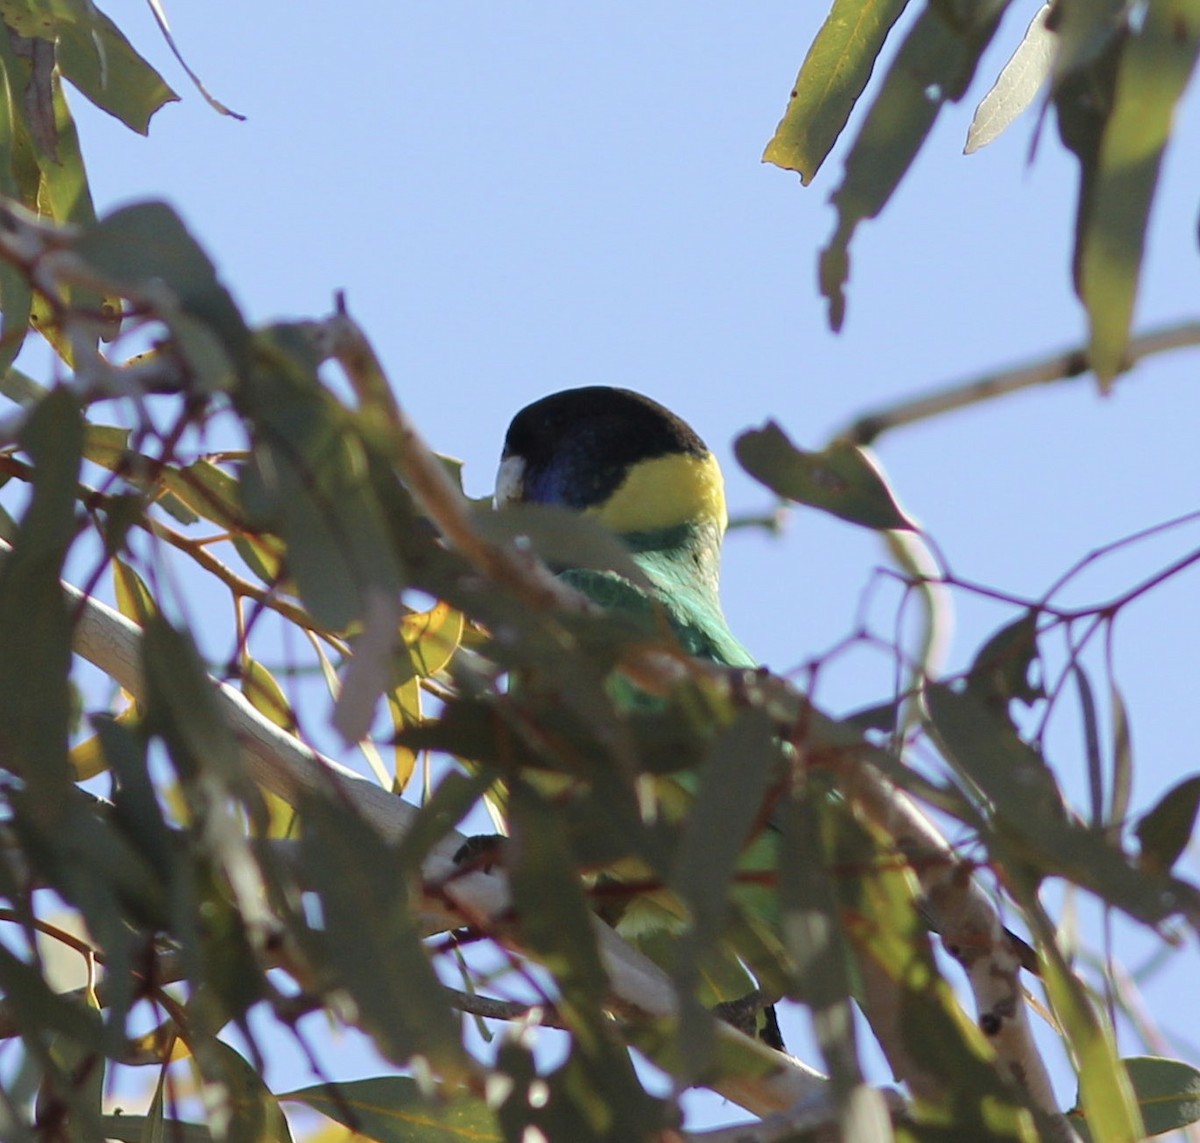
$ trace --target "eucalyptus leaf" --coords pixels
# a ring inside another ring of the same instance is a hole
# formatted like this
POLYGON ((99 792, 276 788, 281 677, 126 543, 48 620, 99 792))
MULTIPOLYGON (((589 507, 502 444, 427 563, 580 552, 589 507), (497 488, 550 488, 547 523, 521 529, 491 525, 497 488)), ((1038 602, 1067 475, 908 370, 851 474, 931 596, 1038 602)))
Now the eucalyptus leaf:
POLYGON ((914 527, 899 507, 880 470, 863 449, 844 441, 837 441, 818 452, 809 452, 795 446, 773 420, 760 429, 743 432, 735 442, 735 455, 749 473, 779 495, 831 513, 844 520, 877 530, 893 529, 910 530, 914 527))
POLYGON ((434 1095, 408 1076, 380 1076, 361 1080, 318 1085, 281 1094, 280 1100, 299 1102, 379 1143, 500 1143, 504 1138, 493 1111, 485 1101, 465 1091, 444 1086, 434 1095))
POLYGON ((835 0, 806 56, 792 90, 785 114, 764 152, 762 160, 799 173, 804 184, 810 183, 845 127, 854 106, 865 89, 888 34, 907 5, 907 0, 835 0))

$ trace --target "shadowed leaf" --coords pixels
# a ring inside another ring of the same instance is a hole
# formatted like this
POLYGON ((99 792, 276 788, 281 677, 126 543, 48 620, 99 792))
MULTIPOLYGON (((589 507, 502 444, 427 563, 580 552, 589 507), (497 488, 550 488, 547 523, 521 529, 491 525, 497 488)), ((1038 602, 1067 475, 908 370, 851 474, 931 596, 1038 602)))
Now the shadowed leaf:
POLYGON ((819 452, 809 452, 795 447, 777 423, 769 422, 763 429, 745 431, 735 442, 735 454, 745 470, 779 495, 828 512, 850 522, 874 529, 912 529, 913 525, 903 514, 880 471, 863 450, 845 442, 836 442, 819 452))

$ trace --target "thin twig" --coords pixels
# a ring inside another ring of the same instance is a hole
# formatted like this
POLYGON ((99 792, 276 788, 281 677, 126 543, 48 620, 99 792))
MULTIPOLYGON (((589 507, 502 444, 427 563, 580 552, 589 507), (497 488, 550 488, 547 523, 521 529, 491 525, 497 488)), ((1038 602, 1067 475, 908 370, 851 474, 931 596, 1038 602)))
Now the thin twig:
MULTIPOLYGON (((860 416, 835 436, 859 445, 872 444, 886 431, 1039 385, 1076 379, 1090 370, 1089 350, 1085 346, 1060 352, 1029 363, 946 385, 860 416)), ((1130 340, 1122 372, 1126 372, 1146 357, 1182 348, 1200 346, 1200 319, 1154 329, 1130 340)))

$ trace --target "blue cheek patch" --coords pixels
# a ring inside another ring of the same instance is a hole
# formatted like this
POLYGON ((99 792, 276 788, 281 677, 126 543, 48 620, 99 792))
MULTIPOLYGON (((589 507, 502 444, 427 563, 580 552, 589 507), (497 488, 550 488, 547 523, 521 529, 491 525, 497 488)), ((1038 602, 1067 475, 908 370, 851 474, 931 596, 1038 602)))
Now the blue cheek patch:
POLYGON ((574 478, 569 466, 560 464, 536 473, 527 473, 524 480, 524 499, 538 503, 563 506, 578 510, 588 507, 588 489, 586 481, 582 483, 574 478))

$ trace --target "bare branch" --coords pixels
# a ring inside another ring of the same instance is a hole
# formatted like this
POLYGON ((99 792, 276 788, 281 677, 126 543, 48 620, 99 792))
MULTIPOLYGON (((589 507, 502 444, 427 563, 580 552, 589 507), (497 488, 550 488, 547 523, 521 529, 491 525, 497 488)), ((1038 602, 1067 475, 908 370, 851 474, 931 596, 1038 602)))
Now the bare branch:
MULTIPOLYGON (((886 431, 1039 385, 1076 379, 1090 370, 1090 360, 1086 345, 1022 365, 936 388, 925 393, 860 416, 834 437, 860 445, 871 445, 886 431)), ((1128 371, 1144 358, 1180 348, 1200 346, 1200 321, 1190 321, 1154 329, 1130 340, 1123 371, 1128 371)))

